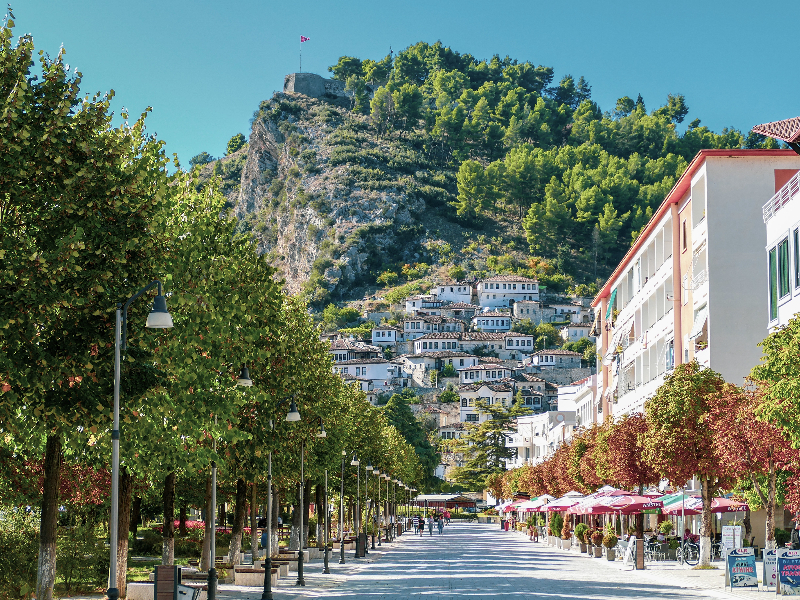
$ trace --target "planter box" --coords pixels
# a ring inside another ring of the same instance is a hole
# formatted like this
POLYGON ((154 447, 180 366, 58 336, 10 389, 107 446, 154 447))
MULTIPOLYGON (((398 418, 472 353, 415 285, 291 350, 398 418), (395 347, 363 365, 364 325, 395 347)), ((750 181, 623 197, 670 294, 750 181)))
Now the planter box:
POLYGON ((564 550, 569 551, 571 547, 571 540, 563 540, 562 538, 561 543, 561 548, 564 550))
POLYGON ((614 561, 616 557, 615 550, 613 549, 607 549, 606 553, 606 557, 608 561, 614 561))
POLYGON ((584 543, 580 543, 580 552, 583 553, 587 553, 588 549, 587 546, 588 545, 584 543))
POLYGON ((594 553, 594 557, 597 558, 601 558, 602 556, 602 548, 599 546, 593 546, 594 553))

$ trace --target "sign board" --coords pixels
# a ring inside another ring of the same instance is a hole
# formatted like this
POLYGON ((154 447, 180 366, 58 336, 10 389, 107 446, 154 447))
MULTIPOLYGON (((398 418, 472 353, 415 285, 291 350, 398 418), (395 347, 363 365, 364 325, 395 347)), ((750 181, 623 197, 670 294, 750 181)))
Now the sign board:
POLYGON ((733 588, 758 587, 758 581, 756 569, 755 557, 753 548, 734 548, 726 551, 726 564, 725 585, 733 588))
POLYGON ((636 546, 636 537, 630 536, 628 539, 628 543, 623 559, 623 566, 627 566, 628 564, 632 564, 635 570, 636 567, 634 563, 634 550, 636 546))
POLYGON ((733 526, 727 525, 722 527, 722 537, 721 544, 723 548, 730 550, 736 548, 741 548, 741 526, 733 526))
POLYGON ((777 549, 766 550, 766 548, 763 552, 763 568, 762 581, 765 587, 769 588, 771 587, 775 587, 777 583, 777 549))
POLYGON ((776 590, 777 594, 782 595, 800 595, 800 550, 782 549, 777 549, 777 568, 778 574, 776 590))

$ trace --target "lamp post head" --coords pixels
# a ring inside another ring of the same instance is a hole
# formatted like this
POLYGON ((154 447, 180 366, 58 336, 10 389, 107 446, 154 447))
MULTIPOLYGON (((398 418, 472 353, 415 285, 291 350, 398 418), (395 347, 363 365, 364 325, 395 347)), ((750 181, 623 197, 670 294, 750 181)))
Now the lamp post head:
POLYGON ((289 412, 285 417, 285 421, 290 422, 295 422, 300 421, 301 418, 299 413, 294 399, 292 399, 289 412))
POLYGON ((360 463, 356 455, 354 455, 351 461, 350 465, 353 466, 357 466, 357 468, 360 464, 360 463))
POLYGON ((239 375, 236 381, 237 385, 244 387, 252 387, 253 383, 250 377, 249 370, 246 366, 243 366, 239 375))
POLYGON ((374 469, 373 472, 374 475, 379 475, 381 474, 379 470, 378 469, 374 469))
POLYGON ((324 426, 324 423, 321 424, 321 428, 320 430, 316 435, 317 438, 326 438, 327 436, 324 426))
POLYGON ((343 449, 341 453, 344 458, 347 454, 348 453, 344 450, 343 449))
POLYGON ((372 467, 371 461, 368 461, 368 465, 367 465, 366 469, 368 472, 373 470, 373 465, 372 467))
POLYGON ((171 328, 173 327, 173 321, 166 304, 166 297, 162 295, 157 295, 154 300, 153 306, 147 318, 145 326, 149 328, 156 328, 160 329, 171 328))

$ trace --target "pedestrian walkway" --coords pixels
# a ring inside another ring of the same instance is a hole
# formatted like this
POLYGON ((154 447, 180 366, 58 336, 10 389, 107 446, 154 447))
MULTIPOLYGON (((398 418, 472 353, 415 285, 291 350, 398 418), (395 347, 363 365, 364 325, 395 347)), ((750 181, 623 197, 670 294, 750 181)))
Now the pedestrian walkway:
MULTIPOLYGON (((347 565, 338 565, 338 554, 331 563, 331 575, 322 575, 319 561, 306 566, 305 588, 294 587, 295 577, 282 579, 273 591, 276 599, 294 600, 318 598, 393 600, 420 598, 434 600, 526 598, 579 599, 628 598, 646 600, 659 600, 693 598, 728 598, 755 597, 757 593, 731 594, 722 590, 722 571, 689 571, 684 569, 669 571, 657 568, 646 571, 624 570, 620 564, 562 551, 529 541, 526 537, 510 532, 501 532, 498 525, 451 523, 440 537, 436 530, 431 537, 426 530, 422 537, 407 532, 395 542, 373 552, 365 559, 354 559, 351 552, 347 552, 347 565)), ((257 600, 262 596, 259 588, 237 588, 225 585, 219 588, 218 599, 257 600)))

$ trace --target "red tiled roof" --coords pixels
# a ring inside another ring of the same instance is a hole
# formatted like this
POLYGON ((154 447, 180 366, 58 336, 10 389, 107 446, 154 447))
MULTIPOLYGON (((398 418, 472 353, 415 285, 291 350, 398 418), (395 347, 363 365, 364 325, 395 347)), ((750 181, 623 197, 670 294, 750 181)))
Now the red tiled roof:
POLYGON ((517 275, 502 274, 504 275, 497 275, 487 278, 481 281, 519 282, 534 283, 538 283, 539 280, 517 275))
POLYGON ((562 349, 553 349, 549 350, 542 350, 533 354, 536 355, 550 355, 583 356, 576 352, 571 351, 562 349))
POLYGON ((787 142, 797 142, 800 138, 800 117, 795 117, 789 119, 757 125, 751 129, 753 132, 777 139, 787 142))
POLYGON ((479 309, 480 307, 476 305, 471 304, 462 302, 454 303, 448 304, 443 306, 442 309, 479 309))

